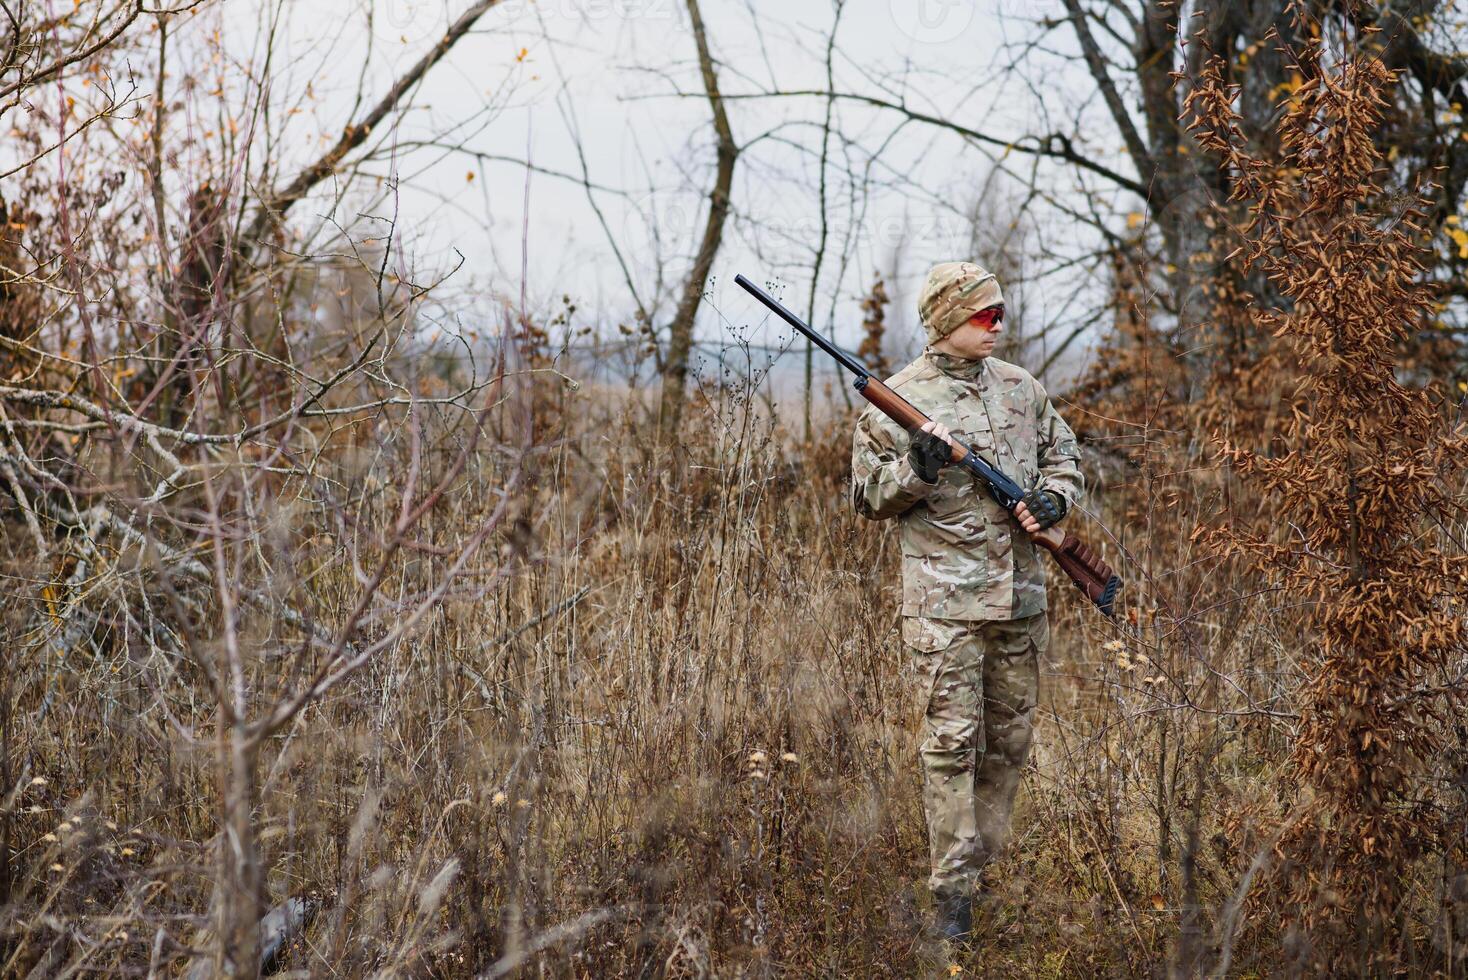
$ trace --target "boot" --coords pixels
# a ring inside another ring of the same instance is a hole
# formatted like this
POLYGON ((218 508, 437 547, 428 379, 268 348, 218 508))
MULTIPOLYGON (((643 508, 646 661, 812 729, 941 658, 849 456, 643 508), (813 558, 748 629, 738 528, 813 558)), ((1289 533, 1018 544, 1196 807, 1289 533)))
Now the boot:
POLYGON ((972 926, 972 912, 970 896, 966 892, 950 891, 934 892, 935 914, 935 931, 940 939, 951 942, 965 942, 969 937, 972 926))

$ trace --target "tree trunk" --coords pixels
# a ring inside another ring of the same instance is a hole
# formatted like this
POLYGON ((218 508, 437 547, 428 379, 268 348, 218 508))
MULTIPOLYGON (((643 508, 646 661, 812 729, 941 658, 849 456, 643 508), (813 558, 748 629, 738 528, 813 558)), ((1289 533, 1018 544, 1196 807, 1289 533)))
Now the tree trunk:
POLYGON ((220 846, 218 923, 215 930, 220 942, 218 976, 254 978, 259 975, 259 926, 263 909, 262 903, 263 879, 253 824, 253 808, 257 794, 256 777, 257 745, 243 729, 242 721, 226 725, 222 716, 219 751, 220 785, 223 804, 220 846))
POLYGON ((730 197, 735 163, 739 153, 718 88, 717 81, 697 0, 687 0, 704 86, 710 103, 717 140, 717 165, 715 185, 709 196, 710 208, 701 243, 670 327, 668 354, 664 366, 659 424, 659 432, 666 437, 676 432, 681 421, 686 377, 695 319, 706 281, 721 242, 723 228, 730 209, 730 197))

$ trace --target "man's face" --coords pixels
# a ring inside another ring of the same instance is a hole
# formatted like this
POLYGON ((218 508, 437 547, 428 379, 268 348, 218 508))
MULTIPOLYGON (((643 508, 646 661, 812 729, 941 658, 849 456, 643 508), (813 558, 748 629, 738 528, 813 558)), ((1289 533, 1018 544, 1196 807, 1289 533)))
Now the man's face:
POLYGON ((993 351, 1002 330, 1003 306, 999 305, 980 311, 941 341, 933 345, 936 350, 966 359, 979 359, 989 356, 993 351))

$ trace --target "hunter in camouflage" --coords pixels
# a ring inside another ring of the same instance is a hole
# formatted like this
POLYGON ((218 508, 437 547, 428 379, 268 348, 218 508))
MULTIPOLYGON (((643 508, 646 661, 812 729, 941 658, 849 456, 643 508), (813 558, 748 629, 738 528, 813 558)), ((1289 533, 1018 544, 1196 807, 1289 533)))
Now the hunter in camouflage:
MULTIPOLYGON (((921 455, 913 437, 872 406, 860 416, 854 435, 852 499, 857 512, 872 520, 898 518, 903 559, 902 637, 927 698, 921 755, 932 865, 929 883, 937 901, 940 932, 961 939, 969 930, 969 905, 984 866, 1004 844, 1021 769, 1028 757, 1037 700, 1038 664, 1048 645, 1044 567, 1028 532, 959 467, 941 468, 930 483, 912 462, 921 455)), ((921 356, 885 383, 963 443, 974 449, 1023 486, 1048 491, 1063 516, 1084 492, 1076 440, 1037 380, 1022 368, 987 355, 1002 323, 1002 292, 994 276, 975 264, 955 262, 934 267, 920 296, 919 310, 930 343, 921 356)))

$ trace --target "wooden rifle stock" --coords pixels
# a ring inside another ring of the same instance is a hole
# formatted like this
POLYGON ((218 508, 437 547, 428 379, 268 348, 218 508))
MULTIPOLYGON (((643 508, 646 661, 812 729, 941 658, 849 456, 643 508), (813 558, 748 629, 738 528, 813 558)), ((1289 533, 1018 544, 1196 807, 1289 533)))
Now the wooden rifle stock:
POLYGON ((1107 616, 1114 618, 1114 602, 1122 582, 1110 566, 1071 533, 1064 533, 1058 543, 1045 535, 1056 530, 1053 526, 1044 534, 1035 536, 1035 540, 1050 551, 1056 562, 1078 588, 1107 616))
MULTIPOLYGON (((916 432, 931 419, 874 376, 858 361, 816 332, 762 289, 739 273, 734 281, 794 328, 857 376, 853 386, 877 409, 910 432, 916 432)), ((1106 615, 1115 618, 1114 602, 1122 583, 1112 568, 1073 535, 1052 526, 1031 538, 1048 551, 1074 584, 1106 615)), ((1012 513, 1023 498, 1025 490, 971 450, 954 440, 951 463, 963 467, 982 482, 996 502, 1012 513)))

